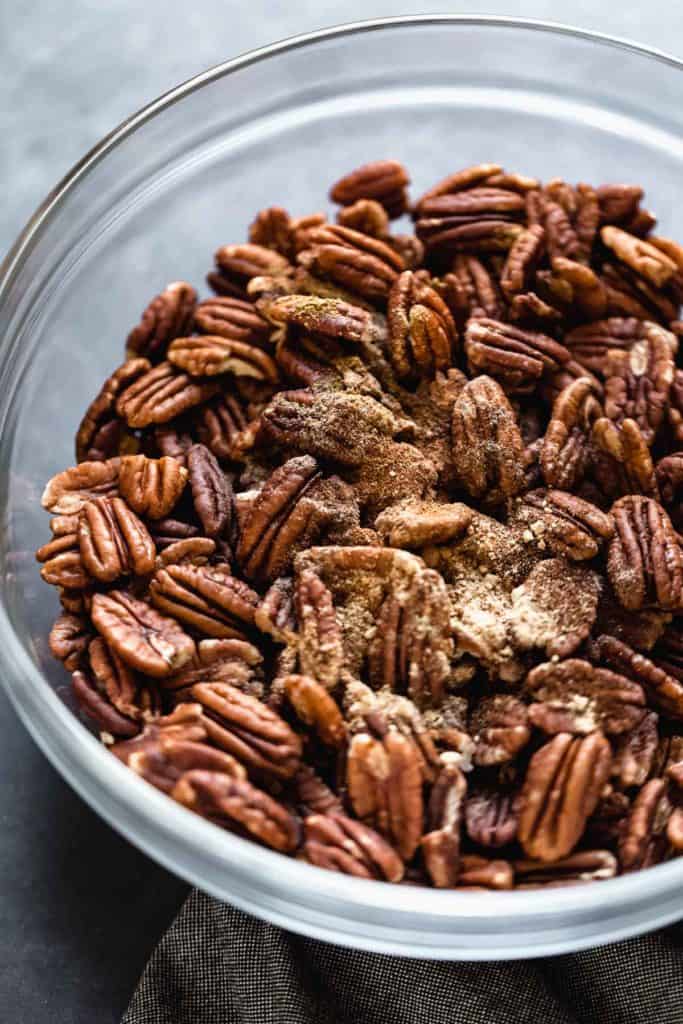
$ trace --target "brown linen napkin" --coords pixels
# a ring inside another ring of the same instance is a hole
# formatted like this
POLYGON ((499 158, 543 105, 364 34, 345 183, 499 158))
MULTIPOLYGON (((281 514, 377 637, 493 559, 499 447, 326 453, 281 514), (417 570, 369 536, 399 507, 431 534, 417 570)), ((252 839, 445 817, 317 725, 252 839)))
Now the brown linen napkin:
POLYGON ((642 937, 575 954, 516 962, 454 963, 414 960, 355 951, 300 937, 251 917, 200 892, 194 891, 159 945, 143 975, 121 1024, 683 1024, 683 923, 642 937))

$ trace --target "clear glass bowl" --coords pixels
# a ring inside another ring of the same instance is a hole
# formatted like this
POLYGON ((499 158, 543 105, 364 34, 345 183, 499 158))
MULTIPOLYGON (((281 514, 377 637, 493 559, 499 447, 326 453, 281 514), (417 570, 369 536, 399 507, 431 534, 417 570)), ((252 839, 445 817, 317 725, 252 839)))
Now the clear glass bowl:
POLYGON ((454 168, 492 159, 522 173, 596 182, 619 180, 644 183, 664 233, 683 238, 683 110, 681 62, 629 44, 557 27, 501 19, 441 16, 408 18, 343 27, 278 44, 216 67, 154 102, 105 139, 80 162, 38 210, 2 266, 0 281, 0 587, 0 675, 19 714, 44 752, 79 793, 122 834, 170 869, 222 899, 292 930, 350 946, 414 956, 457 959, 515 958, 574 950, 651 929, 683 916, 683 859, 608 882, 557 890, 496 893, 441 892, 351 879, 280 856, 211 826, 152 789, 108 754, 71 712, 62 670, 48 655, 46 637, 58 606, 53 591, 40 581, 32 553, 47 537, 47 518, 38 504, 44 480, 73 461, 72 438, 84 407, 122 355, 123 339, 151 295, 177 277, 201 283, 217 246, 242 239, 254 211, 276 202, 299 214, 326 206, 325 189, 338 175, 369 159, 393 156, 408 165, 416 194, 454 168))

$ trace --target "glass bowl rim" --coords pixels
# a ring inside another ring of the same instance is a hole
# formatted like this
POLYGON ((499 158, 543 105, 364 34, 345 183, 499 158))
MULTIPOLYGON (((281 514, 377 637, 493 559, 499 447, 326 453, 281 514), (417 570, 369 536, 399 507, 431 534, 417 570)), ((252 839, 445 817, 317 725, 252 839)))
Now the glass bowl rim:
MULTIPOLYGON (((183 865, 180 873, 200 887, 206 884, 199 867, 209 859, 213 866, 255 880, 273 874, 287 891, 326 898, 331 893, 356 909, 384 909, 445 920, 499 918, 508 910, 512 916, 523 909, 541 919, 562 911, 595 912, 621 899, 643 902, 683 880, 683 858, 593 885, 533 891, 468 893, 409 886, 398 887, 337 874, 298 861, 216 828, 154 789, 112 757, 58 697, 29 656, 15 632, 4 606, 0 603, 0 648, 1 682, 19 716, 38 746, 77 792, 93 806, 87 780, 91 779, 106 792, 113 804, 129 808, 148 826, 154 837, 129 833, 114 810, 97 808, 97 812, 136 845, 172 870, 178 870, 172 854, 158 846, 168 841, 194 855, 197 871, 183 865), (20 695, 10 683, 20 673, 24 686, 20 695), (44 720, 46 734, 35 724, 44 720), (46 720, 52 714, 55 729, 46 720)), ((140 108, 94 145, 56 185, 34 212, 0 265, 0 307, 49 219, 71 189, 114 149, 141 126, 193 92, 243 68, 282 54, 329 40, 388 29, 446 25, 518 30, 573 38, 601 46, 626 50, 638 56, 682 70, 683 61, 661 50, 614 36, 555 22, 498 15, 420 14, 356 21, 296 35, 241 54, 197 74, 140 108)), ((0 414, 6 411, 7 401, 0 395, 0 414)), ((575 950, 589 943, 572 943, 575 950)), ((315 934, 315 927, 307 927, 307 934, 315 934)))

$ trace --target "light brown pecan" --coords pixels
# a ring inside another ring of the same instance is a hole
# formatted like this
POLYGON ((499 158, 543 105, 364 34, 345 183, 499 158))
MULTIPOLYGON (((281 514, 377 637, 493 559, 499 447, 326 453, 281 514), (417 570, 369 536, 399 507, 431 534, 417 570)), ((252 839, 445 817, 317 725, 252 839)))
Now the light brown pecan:
POLYGON ((624 184, 610 184, 600 185, 596 190, 600 213, 600 223, 605 224, 621 224, 632 219, 644 194, 643 189, 639 186, 624 184))
POLYGON ((194 641, 184 631, 175 620, 160 613, 146 603, 121 590, 113 590, 106 593, 93 594, 91 618, 94 626, 106 640, 111 650, 127 664, 147 675, 157 678, 169 675, 180 668, 193 657, 195 649, 194 641))
POLYGON ((615 497, 621 494, 642 494, 655 499, 659 497, 658 487, 653 460, 646 439, 635 420, 625 419, 616 430, 613 423, 605 417, 599 417, 594 425, 592 437, 595 448, 591 461, 592 475, 604 492, 615 497))
POLYGON ((389 329, 389 354, 396 373, 400 378, 419 377, 433 377, 438 371, 448 369, 452 363, 457 337, 456 327, 447 304, 431 286, 418 278, 413 271, 407 270, 398 277, 392 287, 389 295, 387 313, 389 329))
POLYGON ((211 771, 191 770, 182 775, 171 792, 171 796, 179 803, 225 828, 236 830, 280 852, 292 852, 298 847, 300 840, 300 827, 298 819, 277 801, 245 780, 234 778, 226 774, 211 771))
POLYGON ((609 850, 584 850, 550 863, 528 860, 518 860, 514 862, 515 880, 515 889, 529 889, 543 887, 555 887, 602 880, 614 877, 618 872, 618 860, 609 850))
POLYGON ((474 515, 473 510, 463 503, 446 503, 434 501, 418 501, 409 499, 391 506, 381 512, 375 521, 375 528, 390 547, 416 549, 433 544, 441 544, 456 540, 465 533, 474 515))
POLYGON ((458 476, 469 493, 476 498, 486 498, 487 502, 494 503, 517 494, 524 487, 524 474, 522 462, 523 444, 514 413, 506 396, 498 383, 489 377, 481 376, 467 383, 454 403, 452 417, 452 433, 453 459, 458 476))
POLYGON ((190 698, 202 705, 207 735, 216 746, 232 755, 252 773, 279 778, 291 778, 299 768, 302 750, 302 740, 279 715, 261 701, 227 683, 198 683, 190 689, 190 698))
POLYGON ((601 732, 594 732, 585 737, 575 737, 566 733, 560 733, 537 751, 531 759, 521 793, 518 838, 528 857, 543 861, 555 861, 569 854, 581 837, 588 818, 595 809, 602 789, 609 776, 611 757, 609 743, 601 732))
POLYGON ((432 279, 432 286, 441 296, 449 307, 458 327, 462 329, 469 318, 488 317, 501 320, 505 314, 505 303, 495 276, 487 265, 474 255, 463 253, 456 253, 453 259, 452 270, 440 278, 432 279))
POLYGON ((514 877, 513 867, 508 861, 488 859, 475 854, 470 854, 461 856, 460 867, 460 872, 457 889, 484 890, 508 890, 513 887, 514 877))
POLYGON ((194 444, 187 453, 187 465, 189 473, 189 479, 195 511, 205 534, 211 538, 218 538, 227 534, 230 526, 232 511, 232 489, 228 478, 221 468, 212 452, 202 444, 194 444))
POLYGON ((373 829, 340 813, 330 814, 312 814, 304 819, 304 855, 309 862, 319 867, 362 878, 385 880, 391 882, 400 882, 404 874, 404 864, 394 849, 373 829))
POLYGON ((554 403, 551 417, 544 439, 540 457, 541 470, 548 486, 564 490, 571 490, 583 477, 587 464, 591 434, 594 422, 602 414, 595 384, 588 378, 579 378, 563 390, 554 403))
POLYGON ((78 542, 78 532, 74 529, 67 532, 59 533, 50 541, 38 549, 35 556, 37 561, 43 565, 40 571, 42 579, 49 584, 59 587, 71 592, 82 591, 92 583, 92 579, 84 566, 78 542))
POLYGON ((43 492, 41 501, 44 509, 60 515, 73 515, 80 512, 86 503, 96 498, 117 494, 120 460, 114 458, 104 461, 87 461, 58 473, 49 480, 43 492))
POLYGON ((337 686, 344 661, 344 654, 341 629, 336 616, 331 592, 313 570, 304 568, 296 574, 295 603, 299 627, 297 650, 302 672, 317 680, 328 690, 332 690, 337 686))
POLYGON ((330 200, 347 207, 360 199, 372 199, 382 204, 391 218, 397 217, 404 213, 407 205, 406 187, 410 180, 408 174, 403 165, 394 160, 380 160, 365 164, 342 177, 329 190, 330 200))
POLYGON ((666 855, 668 843, 666 829, 672 810, 668 794, 668 785, 666 779, 656 778, 645 783, 634 799, 629 816, 626 829, 618 844, 618 855, 622 871, 629 872, 658 863, 666 855))
POLYGON ((535 667, 526 678, 524 691, 533 700, 528 710, 530 722, 546 734, 567 733, 585 735, 598 729, 609 735, 625 734, 637 727, 645 715, 645 693, 638 683, 606 669, 596 667, 586 660, 576 658, 563 661, 545 663, 535 667))
POLYGON ((292 325, 303 330, 327 337, 352 342, 371 342, 382 341, 386 335, 386 329, 382 318, 366 309, 337 298, 327 298, 314 295, 293 294, 276 298, 266 306, 268 318, 276 324, 292 325))
POLYGON ((572 304, 574 308, 579 315, 596 319, 602 317, 606 314, 608 306, 608 291, 606 285, 591 268, 579 262, 560 256, 555 256, 552 261, 552 270, 555 281, 562 285, 566 286, 567 301, 572 304))
POLYGON ((612 516, 574 494, 564 491, 552 489, 536 489, 516 499, 507 522, 525 528, 524 540, 543 550, 578 561, 593 559, 599 552, 603 543, 609 541, 614 534, 614 522, 612 516))
POLYGON ((423 823, 422 775, 418 753, 412 740, 396 732, 389 732, 381 741, 365 733, 359 733, 352 738, 348 751, 347 764, 347 781, 349 796, 353 809, 359 819, 382 834, 396 849, 406 862, 411 859, 421 839, 423 823))
POLYGON ((677 267, 675 262, 661 250, 649 243, 613 225, 607 225, 600 230, 602 243, 615 254, 618 259, 657 288, 662 288, 676 272, 677 267))
POLYGON ((212 397, 219 389, 220 385, 214 380, 198 381, 179 371, 170 362, 162 362, 144 374, 122 392, 117 399, 116 410, 132 428, 143 428, 155 424, 167 422, 212 397))
POLYGON ((427 809, 427 830, 421 840, 421 849, 426 868, 433 884, 438 888, 453 888, 458 880, 460 864, 460 836, 467 785, 463 774, 457 766, 446 764, 442 769, 432 789, 427 809))
POLYGON ((194 288, 185 282, 172 282, 151 301, 144 311, 140 323, 129 333, 126 344, 126 352, 129 359, 138 356, 147 358, 152 362, 159 362, 164 358, 167 347, 172 340, 186 333, 192 324, 197 298, 197 294, 194 288))
POLYGON ((151 364, 147 359, 137 358, 127 360, 105 381, 99 393, 89 406, 79 426, 76 436, 76 457, 78 462, 91 461, 101 461, 121 454, 132 446, 134 442, 121 418, 116 414, 116 403, 119 394, 141 376, 150 370, 151 364))
POLYGON ((658 715, 653 712, 647 712, 632 730, 617 737, 613 744, 612 776, 622 788, 628 789, 632 787, 643 785, 653 770, 658 742, 658 715))
POLYGON ((511 321, 533 329, 554 330, 562 318, 561 314, 551 303, 544 300, 534 291, 528 291, 514 296, 509 307, 509 317, 511 321))
POLYGON ((512 325, 489 319, 480 318, 469 321, 466 331, 465 346, 469 369, 474 374, 484 373, 497 380, 508 394, 520 395, 532 393, 543 373, 555 371, 570 358, 570 354, 562 344, 547 336, 537 332, 525 331, 512 325))
POLYGON ((516 838, 518 819, 517 799, 513 794, 500 790, 485 788, 480 788, 469 794, 465 807, 465 823, 468 837, 476 844, 490 848, 497 848, 508 845, 516 838))
POLYGON ((156 572, 150 583, 150 598, 153 605, 208 637, 245 639, 253 628, 255 608, 259 597, 243 582, 232 575, 228 565, 198 566, 184 564, 169 566, 156 572))
POLYGON ((383 241, 339 225, 325 225, 318 228, 313 228, 308 234, 309 248, 300 251, 297 256, 298 261, 305 269, 334 283, 374 303, 384 301, 398 275, 404 268, 403 258, 393 249, 383 241))
POLYGON ((516 697, 506 693, 483 697, 476 706, 470 721, 470 731, 475 744, 473 760, 478 767, 485 767, 503 764, 513 760, 529 741, 531 735, 526 705, 516 697))
MULTIPOLYGON (((383 205, 373 199, 359 199, 350 205, 343 207, 338 211, 336 219, 337 223, 376 238, 385 239, 403 255, 405 260, 407 254, 395 243, 395 239, 389 240, 389 217, 383 205)), ((406 260, 408 267, 413 265, 412 261, 406 260)), ((415 237, 413 236, 401 236, 405 238, 415 237)))
POLYGON ((55 621, 50 631, 49 638, 49 648, 54 657, 62 662, 67 670, 71 672, 77 669, 81 665, 93 635, 89 622, 83 615, 62 612, 55 621))
POLYGON ((292 256, 294 250, 293 246, 294 224, 289 214, 283 207, 272 206, 259 211, 249 227, 249 242, 254 245, 275 250, 288 259, 292 256))
POLYGON ((653 604, 663 609, 675 610, 683 607, 683 551, 667 514, 656 501, 636 494, 619 499, 612 508, 616 531, 608 549, 607 570, 614 591, 622 605, 629 610, 637 610, 646 605, 653 604))
POLYGON ((683 683, 644 655, 636 651, 618 638, 602 634, 591 646, 591 655, 604 662, 617 671, 640 683, 648 694, 651 703, 674 719, 683 719, 683 683))
POLYGON ((500 279, 500 285, 507 298, 511 300, 515 295, 526 290, 532 280, 535 270, 542 255, 545 243, 545 233, 543 228, 539 223, 525 229, 515 240, 507 255, 500 279))
MULTIPOLYGON (((260 314, 253 303, 227 296, 218 296, 199 303, 194 314, 194 321, 196 328, 206 335, 221 337, 248 345, 258 345, 267 341, 270 331, 269 324, 260 314)), ((184 331, 179 337, 185 336, 188 331, 184 331)))
POLYGON ((301 721, 312 727, 323 743, 332 747, 341 747, 346 739, 346 728, 339 706, 323 685, 311 677, 300 675, 289 675, 284 678, 281 684, 285 694, 301 721))
POLYGON ((104 497, 87 502, 80 511, 77 535, 82 562, 87 572, 96 579, 106 583, 112 582, 124 575, 144 576, 152 572, 155 564, 156 547, 145 525, 121 497, 104 497))
POLYGON ((510 636, 517 650, 544 649, 548 657, 568 657, 588 637, 596 618, 598 601, 602 587, 602 581, 594 571, 558 558, 541 560, 532 570, 525 582, 511 592, 512 612, 510 623, 510 636))
POLYGON ((130 508, 140 515, 154 519, 161 519, 169 514, 178 501, 185 487, 188 475, 187 469, 174 458, 151 459, 144 455, 134 455, 121 457, 118 482, 119 492, 130 508))

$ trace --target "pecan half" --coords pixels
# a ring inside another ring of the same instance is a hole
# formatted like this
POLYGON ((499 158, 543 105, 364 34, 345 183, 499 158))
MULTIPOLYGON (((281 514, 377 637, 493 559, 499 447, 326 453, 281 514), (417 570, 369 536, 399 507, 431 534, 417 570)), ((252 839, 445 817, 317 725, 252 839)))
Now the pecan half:
POLYGON ((430 285, 419 279, 413 271, 407 270, 398 277, 392 287, 389 295, 387 313, 389 329, 389 354, 397 374, 400 378, 419 377, 433 377, 438 371, 447 369, 451 366, 457 337, 456 327, 447 304, 430 285))
POLYGON ((382 317, 366 309, 338 298, 329 298, 312 295, 294 294, 277 298, 267 305, 267 314, 269 319, 276 324, 292 325, 306 331, 327 337, 352 342, 366 342, 381 341, 385 338, 386 330, 382 317))
POLYGON ((609 743, 601 733, 594 732, 584 738, 577 738, 562 732, 536 752, 531 759, 520 797, 518 838, 528 857, 543 861, 555 861, 569 854, 581 837, 588 818, 595 809, 602 789, 609 775, 611 758, 609 743))
POLYGON ((646 439, 635 420, 625 418, 618 428, 605 417, 599 417, 593 427, 593 439, 596 447, 592 460, 592 473, 596 481, 607 494, 642 494, 658 499, 658 488, 653 461, 646 439))
POLYGON ((404 876, 404 864, 394 849, 376 831, 340 813, 332 815, 313 814, 304 819, 304 841, 303 852, 307 860, 316 866, 361 878, 385 880, 391 882, 399 882, 404 876))
POLYGON ((437 888, 453 888, 458 880, 460 865, 460 835, 467 785, 464 776, 458 767, 451 764, 443 767, 432 789, 427 810, 427 831, 421 840, 421 848, 426 868, 433 883, 437 888))
POLYGON ((595 385, 589 378, 579 378, 562 391, 553 405, 552 415, 544 438, 540 458, 540 465, 546 483, 551 487, 570 491, 583 477, 587 464, 592 427, 601 412, 595 385))
POLYGON ((556 554, 578 561, 593 559, 599 552, 603 543, 609 541, 614 534, 614 522, 612 516, 574 494, 554 489, 539 489, 528 492, 515 500, 508 522, 525 528, 524 539, 542 550, 547 549, 556 554))
POLYGON ((601 635, 591 646, 591 655, 606 663, 616 670, 641 684, 649 696, 651 703, 674 719, 683 719, 683 683, 658 666, 654 662, 615 637, 601 635))
POLYGON ((232 512, 232 490, 228 479, 210 450, 201 444, 194 444, 187 453, 187 463, 194 507, 205 534, 212 539, 220 537, 228 533, 232 512))
POLYGON ((172 340, 185 334, 192 324, 198 294, 191 285, 181 281, 169 284, 166 289, 154 298, 145 309, 140 322, 129 334, 126 343, 126 350, 128 357, 141 356, 157 363, 164 358, 167 347, 172 340))
POLYGON ((416 213, 420 213, 425 201, 437 196, 447 195, 465 190, 488 181, 503 174, 502 166, 495 164, 481 164, 467 167, 448 175, 423 194, 416 202, 414 206, 416 213))
POLYGON ((246 641, 230 638, 232 639, 202 639, 197 646, 197 656, 180 670, 160 681, 160 685, 166 693, 172 694, 174 700, 186 699, 192 686, 202 683, 227 683, 260 700, 263 695, 263 685, 261 681, 261 669, 264 658, 254 645, 246 641))
POLYGON ((158 741, 145 749, 129 754, 125 762, 128 767, 152 785, 166 793, 170 793, 185 772, 197 770, 223 774, 236 779, 246 779, 246 769, 230 755, 215 749, 206 744, 167 738, 161 735, 158 741))
MULTIPOLYGON (((421 263, 421 259, 411 261, 395 239, 389 239, 389 217, 383 205, 373 199, 359 199, 350 205, 343 207, 338 211, 336 219, 337 223, 377 238, 386 239, 404 258, 408 267, 421 263)), ((406 239, 411 239, 415 236, 401 236, 406 239)))
POLYGON ((461 857, 459 878, 457 888, 461 889, 482 890, 508 890, 513 887, 514 877, 513 867, 508 861, 487 859, 478 855, 468 854, 461 857))
MULTIPOLYGON (((206 335, 217 336, 240 342, 247 345, 262 344, 267 340, 270 332, 270 326, 257 310, 253 303, 228 296, 218 296, 203 301, 195 308, 194 319, 195 327, 206 335)), ((178 337, 185 336, 188 332, 184 331, 178 337)))
POLYGON ((611 352, 607 361, 605 391, 605 415, 613 424, 612 430, 617 430, 625 419, 632 419, 638 424, 646 444, 651 445, 667 411, 670 389, 674 379, 673 336, 653 323, 643 340, 634 343, 628 352, 611 352))
POLYGON ((668 843, 666 829, 673 808, 668 797, 668 785, 665 779, 655 778, 646 783, 638 793, 633 802, 624 835, 620 839, 618 846, 618 854, 622 871, 629 872, 658 863, 666 854, 668 843))
POLYGON ((87 461, 58 473, 49 480, 43 492, 41 501, 42 507, 53 513, 61 515, 73 515, 80 512, 86 503, 97 498, 117 494, 120 460, 115 458, 104 461, 87 461))
POLYGON ((637 610, 648 604, 654 604, 663 609, 680 609, 683 605, 683 552, 668 515, 658 503, 649 498, 633 495, 619 499, 612 508, 616 531, 608 550, 607 571, 615 593, 621 604, 629 610, 637 610))
POLYGON ((194 642, 184 631, 175 620, 161 614, 144 602, 133 597, 124 591, 114 590, 107 593, 97 593, 93 595, 91 617, 94 626, 107 641, 111 650, 127 664, 147 675, 157 678, 171 674, 192 658, 195 648, 194 642))
POLYGON ((613 758, 611 774, 621 787, 627 789, 644 784, 654 768, 659 738, 657 725, 659 716, 653 712, 647 712, 632 730, 621 735, 613 742, 613 758))
POLYGON ((654 328, 663 331, 658 325, 632 317, 609 317, 575 327, 565 335, 564 343, 576 360, 589 371, 603 377, 607 371, 609 356, 613 353, 628 353, 631 348, 646 338, 648 331, 654 328))
POLYGON ((422 777, 418 753, 412 741, 396 732, 389 732, 381 741, 365 733, 354 735, 349 746, 347 761, 347 782, 350 801, 357 816, 366 824, 380 832, 396 849, 406 862, 411 859, 421 839, 423 812, 422 777))
POLYGON ((500 278, 500 285, 507 298, 511 299, 517 294, 526 290, 532 279, 538 263, 543 253, 545 242, 545 232, 540 224, 530 226, 520 233, 509 250, 500 278))
POLYGON ((272 357, 255 345, 218 335, 205 334, 196 336, 178 338, 170 345, 167 356, 170 363, 194 377, 212 377, 229 372, 236 376, 277 383, 279 379, 278 368, 272 357))
POLYGON ((614 877, 618 872, 618 861, 609 850, 588 850, 578 852, 550 863, 527 860, 518 860, 514 862, 515 880, 515 889, 527 889, 543 887, 556 887, 581 883, 604 880, 614 877))
POLYGON ((81 591, 88 587, 92 581, 84 565, 78 543, 78 534, 74 531, 57 536, 36 551, 36 560, 43 564, 40 572, 42 579, 49 584, 63 588, 71 592, 81 591))
POLYGON ((514 413, 500 385, 489 377, 481 376, 469 382, 460 393, 453 406, 452 425, 453 460, 458 475, 468 492, 475 498, 486 498, 488 502, 494 503, 519 492, 524 487, 524 473, 522 464, 523 444, 514 413))
POLYGON ((50 631, 49 638, 49 648, 54 657, 62 662, 68 671, 73 671, 81 665, 93 635, 88 620, 81 615, 62 612, 55 621, 50 631))
POLYGON ((662 288, 676 272, 677 264, 662 251, 651 244, 613 225, 607 225, 601 229, 600 235, 603 243, 608 249, 612 250, 618 259, 657 288, 662 288))
POLYGON ((275 250, 285 257, 289 259, 293 253, 294 231, 294 224, 289 214, 283 207, 272 206, 259 211, 249 227, 249 242, 257 246, 275 250))
POLYGON ((477 766, 484 767, 503 764, 513 760, 529 741, 531 734, 526 706, 516 697, 505 693, 483 697, 476 706, 470 721, 470 731, 475 744, 473 760, 477 766))
POLYGON ((428 545, 446 543, 457 539, 465 533, 474 515, 473 510, 463 503, 446 503, 431 501, 406 500, 393 505, 381 512, 375 521, 375 528, 390 547, 417 549, 428 545))
POLYGON ((300 840, 300 826, 297 818, 289 811, 266 793, 258 789, 247 781, 212 771, 192 770, 183 774, 170 793, 173 799, 204 817, 226 828, 241 830, 252 838, 280 852, 292 852, 298 847, 300 840))
POLYGON ((297 256, 299 263, 312 273, 322 276, 372 302, 385 300, 393 283, 404 268, 403 258, 383 241, 339 225, 327 225, 313 229, 308 233, 309 248, 300 251, 297 256))
POLYGON ((346 729, 340 709, 325 687, 314 679, 301 675, 288 675, 282 681, 283 691, 302 722, 312 727, 323 743, 332 747, 339 747, 344 744, 346 737, 346 729))
POLYGON ((342 177, 329 190, 330 200, 347 207, 360 199, 372 199, 382 204, 391 218, 397 217, 404 213, 407 205, 406 187, 410 180, 404 166, 395 160, 380 160, 365 164, 342 177))
POLYGON ((468 836, 474 842, 481 846, 496 848, 508 845, 516 839, 518 820, 517 801, 514 795, 499 790, 480 788, 469 794, 465 807, 465 823, 468 836))
POLYGON ((302 672, 321 682, 327 690, 333 690, 338 683, 344 660, 342 633, 335 612, 331 592, 313 570, 304 568, 297 573, 295 600, 299 628, 298 645, 298 656, 302 672))
POLYGON ((80 424, 76 434, 76 457, 78 462, 91 461, 101 461, 119 455, 131 442, 124 423, 116 412, 117 396, 152 367, 147 359, 128 359, 105 381, 99 393, 89 406, 80 424))
POLYGON ((597 668, 587 661, 578 658, 538 665, 528 675, 525 682, 525 693, 533 699, 528 711, 531 723, 550 736, 557 733, 588 734, 598 729, 607 734, 624 734, 636 728, 645 715, 645 693, 639 684, 623 676, 602 668, 597 668))
POLYGON ((231 575, 228 565, 201 566, 176 564, 157 571, 150 583, 150 599, 156 607, 208 637, 245 639, 253 628, 255 607, 258 603, 258 596, 245 583, 231 575))
POLYGON ((154 519, 160 519, 168 515, 177 503, 184 489, 188 476, 187 469, 174 458, 151 459, 143 455, 123 456, 120 463, 118 483, 120 494, 130 508, 140 515, 154 519))
POLYGON ((558 370, 561 365, 569 360, 570 354, 564 346, 550 337, 536 332, 524 331, 514 326, 490 319, 478 318, 469 322, 466 329, 465 347, 469 368, 472 373, 485 373, 497 380, 508 394, 531 394, 543 372, 558 370))
POLYGON ((214 256, 216 270, 207 274, 207 280, 214 291, 221 295, 228 295, 246 300, 245 288, 253 277, 287 275, 293 270, 288 259, 278 252, 263 245, 251 243, 230 245, 219 248, 214 256))
POLYGON ((180 372, 168 362, 162 362, 144 374, 127 387, 118 397, 116 407, 118 414, 124 418, 129 426, 135 428, 143 428, 155 424, 168 422, 193 407, 211 398, 219 389, 220 385, 214 381, 196 381, 184 373, 180 372))
POLYGON ((80 512, 77 533, 80 552, 84 567, 91 576, 104 582, 112 582, 121 576, 131 574, 143 577, 152 571, 155 563, 156 547, 145 525, 120 497, 106 497, 87 502, 80 512))
POLYGON ((259 700, 226 683, 198 683, 190 689, 190 698, 202 705, 207 735, 216 746, 232 755, 252 773, 279 778, 291 778, 299 768, 302 749, 301 739, 278 714, 259 700))
POLYGON ((675 526, 679 529, 683 526, 683 452, 677 452, 659 459, 655 467, 655 471, 662 503, 667 510, 675 526))

